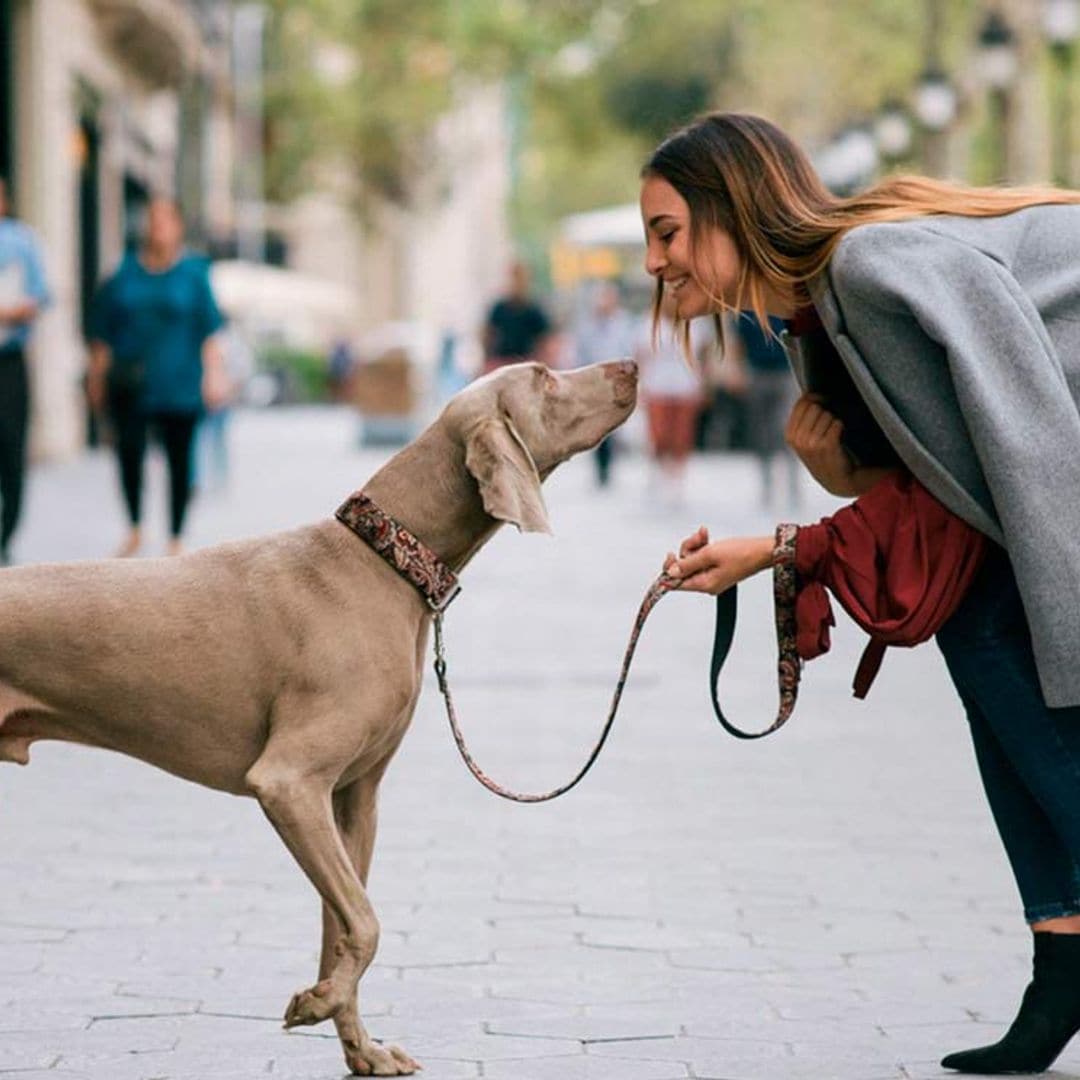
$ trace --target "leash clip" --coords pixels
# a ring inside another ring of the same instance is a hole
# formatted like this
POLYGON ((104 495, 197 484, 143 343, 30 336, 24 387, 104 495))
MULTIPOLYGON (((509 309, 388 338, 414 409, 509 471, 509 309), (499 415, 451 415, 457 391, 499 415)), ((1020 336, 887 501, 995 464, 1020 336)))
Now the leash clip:
POLYGON ((458 596, 461 591, 461 584, 455 583, 452 587, 442 598, 435 600, 429 594, 425 597, 430 610, 437 615, 441 615, 453 600, 458 596))

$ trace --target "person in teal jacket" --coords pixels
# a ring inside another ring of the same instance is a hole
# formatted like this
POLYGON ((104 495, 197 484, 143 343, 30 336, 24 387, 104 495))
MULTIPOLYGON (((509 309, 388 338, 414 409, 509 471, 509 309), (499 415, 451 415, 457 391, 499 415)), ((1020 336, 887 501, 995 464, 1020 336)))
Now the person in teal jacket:
POLYGON ((157 435, 167 459, 170 485, 170 554, 178 553, 191 490, 191 446, 196 425, 204 408, 222 404, 228 391, 222 353, 215 335, 225 323, 212 293, 207 260, 183 249, 184 227, 178 206, 170 199, 156 198, 148 206, 144 244, 139 251, 127 254, 116 271, 101 286, 93 304, 90 333, 91 360, 87 388, 92 407, 107 410, 114 432, 122 486, 131 532, 117 554, 133 556, 142 546, 141 517, 144 461, 149 434, 157 435))

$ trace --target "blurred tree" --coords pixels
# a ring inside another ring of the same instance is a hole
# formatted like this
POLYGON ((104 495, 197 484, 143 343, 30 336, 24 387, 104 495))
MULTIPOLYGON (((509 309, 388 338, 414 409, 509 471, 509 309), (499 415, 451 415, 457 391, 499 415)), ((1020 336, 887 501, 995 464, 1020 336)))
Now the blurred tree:
MULTIPOLYGON (((707 108, 748 109, 771 117, 808 145, 822 144, 845 123, 872 116, 884 97, 908 98, 924 62, 923 5, 906 0, 784 0, 680 0, 676 4, 643 0, 272 0, 272 64, 267 81, 269 197, 285 200, 312 183, 312 170, 331 151, 363 193, 407 205, 417 179, 438 167, 430 148, 434 123, 471 85, 512 75, 515 164, 514 221, 522 239, 540 242, 556 219, 569 212, 635 198, 640 164, 662 135, 707 108)), ((968 57, 981 0, 948 0, 940 52, 947 69, 958 70, 968 57)))
POLYGON ((427 152, 435 123, 474 81, 500 79, 512 72, 526 76, 534 64, 583 32, 602 0, 424 0, 305 0, 272 0, 271 61, 267 81, 268 197, 285 201, 305 188, 326 152, 345 161, 361 192, 406 205, 412 193, 414 177, 435 165, 427 152))

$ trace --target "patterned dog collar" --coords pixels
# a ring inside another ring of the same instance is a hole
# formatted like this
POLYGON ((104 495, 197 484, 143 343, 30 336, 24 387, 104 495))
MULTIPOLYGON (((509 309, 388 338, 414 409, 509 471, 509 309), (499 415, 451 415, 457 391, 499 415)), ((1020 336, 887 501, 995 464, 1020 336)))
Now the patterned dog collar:
POLYGON ((339 507, 335 516, 370 546, 392 567, 421 593, 433 611, 442 613, 461 589, 457 576, 435 553, 406 528, 383 511, 364 492, 355 492, 339 507))

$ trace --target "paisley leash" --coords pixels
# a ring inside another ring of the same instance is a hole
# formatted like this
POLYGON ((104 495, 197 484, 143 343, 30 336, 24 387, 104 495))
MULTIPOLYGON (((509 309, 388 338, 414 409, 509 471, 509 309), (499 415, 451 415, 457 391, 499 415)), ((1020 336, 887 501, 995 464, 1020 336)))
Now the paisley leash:
MULTIPOLYGON (((679 589, 683 582, 662 574, 649 586, 635 619, 606 721, 586 761, 574 777, 558 787, 541 793, 517 793, 489 778, 472 757, 460 727, 449 684, 443 624, 446 609, 461 589, 456 576, 431 550, 360 491, 347 499, 335 516, 365 541, 424 596, 433 614, 435 655, 434 669, 444 701, 453 738, 465 764, 478 782, 497 796, 520 803, 537 803, 553 800, 574 788, 590 772, 612 729, 641 632, 650 613, 664 596, 679 589)), ((772 725, 758 732, 746 732, 727 719, 719 702, 718 680, 733 642, 737 612, 737 586, 716 597, 716 615, 709 681, 711 697, 717 720, 730 735, 745 740, 761 738, 778 730, 788 720, 796 704, 801 668, 795 642, 795 525, 778 526, 773 554, 773 578, 778 654, 779 709, 772 725)))

